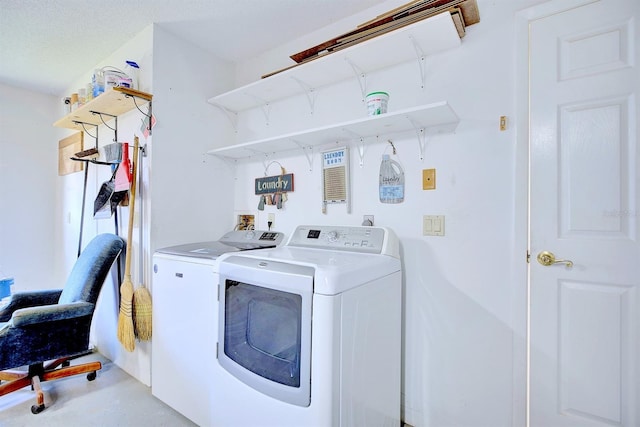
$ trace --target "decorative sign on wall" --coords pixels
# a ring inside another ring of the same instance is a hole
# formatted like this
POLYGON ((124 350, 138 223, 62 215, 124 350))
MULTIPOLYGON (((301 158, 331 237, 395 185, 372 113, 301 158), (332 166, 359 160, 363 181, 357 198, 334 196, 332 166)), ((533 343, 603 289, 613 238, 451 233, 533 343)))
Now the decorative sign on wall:
POLYGON ((258 207, 258 210, 264 210, 265 205, 276 205, 277 209, 282 209, 284 203, 287 199, 287 193, 294 190, 294 174, 286 174, 284 169, 280 164, 282 175, 260 177, 255 179, 255 194, 260 196, 258 207))
POLYGON ((323 199, 322 212, 326 214, 327 204, 343 203, 347 203, 347 212, 350 213, 349 182, 349 152, 347 147, 343 147, 335 150, 327 151, 322 153, 323 163, 323 179, 323 199))
POLYGON ((255 193, 256 195, 287 192, 293 191, 293 174, 285 174, 283 175, 272 176, 257 178, 255 180, 255 193))

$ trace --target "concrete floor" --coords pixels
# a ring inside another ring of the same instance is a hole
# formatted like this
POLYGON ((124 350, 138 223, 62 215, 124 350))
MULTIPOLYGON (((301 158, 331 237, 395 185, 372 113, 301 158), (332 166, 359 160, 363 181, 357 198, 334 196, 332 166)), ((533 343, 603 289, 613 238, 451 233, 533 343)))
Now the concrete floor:
POLYGON ((45 410, 37 415, 32 414, 30 408, 35 402, 35 394, 27 387, 4 396, 0 397, 0 427, 11 427, 44 426, 50 427, 111 426, 133 427, 158 426, 176 427, 183 426, 196 426, 192 422, 166 405, 151 394, 151 389, 133 378, 101 355, 94 353, 72 361, 72 364, 95 360, 101 361, 103 366, 94 381, 88 381, 83 374, 53 381, 41 383, 45 396, 45 410))

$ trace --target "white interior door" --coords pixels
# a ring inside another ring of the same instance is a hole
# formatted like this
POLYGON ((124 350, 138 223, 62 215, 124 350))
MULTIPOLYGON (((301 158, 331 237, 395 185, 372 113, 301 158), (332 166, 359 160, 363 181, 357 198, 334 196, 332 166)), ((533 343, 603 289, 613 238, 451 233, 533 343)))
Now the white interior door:
POLYGON ((640 163, 638 159, 638 104, 640 73, 638 66, 638 33, 640 0, 603 0, 532 21, 530 25, 530 407, 530 426, 640 426, 640 204, 640 163), (546 266, 536 259, 544 251, 551 253, 541 260, 550 262, 554 253, 557 263, 546 266))

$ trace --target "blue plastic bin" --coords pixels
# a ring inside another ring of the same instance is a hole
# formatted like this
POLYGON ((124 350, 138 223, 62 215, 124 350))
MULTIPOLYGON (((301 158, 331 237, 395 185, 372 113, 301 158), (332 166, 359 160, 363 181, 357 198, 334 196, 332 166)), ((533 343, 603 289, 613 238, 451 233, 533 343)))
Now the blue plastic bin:
POLYGON ((2 299, 6 297, 11 295, 11 291, 10 286, 14 284, 14 279, 12 278, 2 278, 4 279, 0 279, 0 299, 2 299))

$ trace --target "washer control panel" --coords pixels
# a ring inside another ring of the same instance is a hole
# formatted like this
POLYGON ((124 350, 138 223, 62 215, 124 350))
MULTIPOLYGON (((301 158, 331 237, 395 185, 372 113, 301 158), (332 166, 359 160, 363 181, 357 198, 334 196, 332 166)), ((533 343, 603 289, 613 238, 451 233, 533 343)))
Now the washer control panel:
POLYGON ((227 233, 221 237, 220 242, 233 247, 244 250, 275 247, 279 245, 284 238, 284 234, 280 232, 265 231, 257 230, 235 230, 227 233))
POLYGON ((347 251, 373 253, 381 253, 385 239, 386 231, 384 228, 373 227, 347 226, 298 226, 286 246, 309 247, 324 249, 343 250, 347 251))

